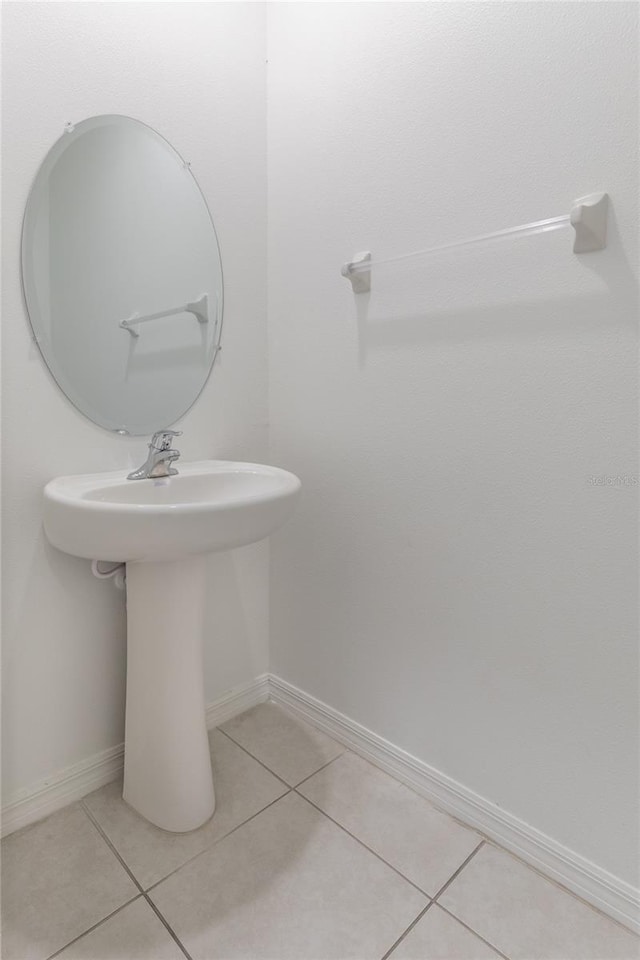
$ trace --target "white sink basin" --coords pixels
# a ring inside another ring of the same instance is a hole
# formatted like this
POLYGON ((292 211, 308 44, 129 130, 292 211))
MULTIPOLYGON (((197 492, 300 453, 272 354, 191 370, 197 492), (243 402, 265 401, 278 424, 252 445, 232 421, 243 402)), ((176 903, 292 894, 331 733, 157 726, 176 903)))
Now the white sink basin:
POLYGON ((49 542, 64 552, 88 559, 126 561, 127 615, 127 679, 123 798, 138 812, 162 829, 181 833, 199 827, 214 814, 215 798, 205 717, 202 655, 204 602, 207 588, 205 554, 259 541, 279 527, 293 511, 301 485, 298 477, 284 470, 266 465, 220 461, 180 464, 179 474, 160 480, 126 480, 125 471, 58 478, 47 484, 44 493, 44 525, 49 542))
POLYGON ((296 476, 284 470, 266 465, 213 460, 181 464, 178 475, 163 479, 127 480, 124 471, 56 478, 45 486, 44 526, 49 541, 61 551, 83 558, 118 561, 166 561, 236 547, 262 539, 279 527, 292 514, 301 484, 296 476))

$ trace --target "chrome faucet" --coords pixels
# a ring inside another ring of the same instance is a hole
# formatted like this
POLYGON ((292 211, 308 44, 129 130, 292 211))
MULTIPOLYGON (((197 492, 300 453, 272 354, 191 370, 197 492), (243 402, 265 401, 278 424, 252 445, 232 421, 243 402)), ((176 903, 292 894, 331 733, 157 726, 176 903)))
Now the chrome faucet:
POLYGON ((172 438, 181 435, 183 431, 161 430, 153 434, 149 447, 149 452, 146 462, 138 469, 128 474, 127 479, 131 480, 168 477, 179 472, 171 466, 172 462, 180 457, 180 451, 171 448, 172 438))

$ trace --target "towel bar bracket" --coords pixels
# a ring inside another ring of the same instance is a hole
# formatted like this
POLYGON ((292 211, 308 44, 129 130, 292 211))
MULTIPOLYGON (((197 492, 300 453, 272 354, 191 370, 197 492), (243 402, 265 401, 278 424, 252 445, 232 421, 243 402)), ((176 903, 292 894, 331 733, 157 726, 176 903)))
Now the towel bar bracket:
POLYGON ((356 254, 351 262, 345 264, 342 268, 342 275, 350 280, 354 293, 362 293, 369 292, 371 288, 371 271, 366 269, 356 272, 354 268, 359 267, 371 261, 371 253, 367 251, 356 254))
POLYGON ((570 221, 575 230, 576 235, 573 249, 574 253, 584 253, 598 251, 604 249, 606 245, 606 241, 608 206, 608 193, 596 193, 581 198, 575 202, 570 214, 570 221))

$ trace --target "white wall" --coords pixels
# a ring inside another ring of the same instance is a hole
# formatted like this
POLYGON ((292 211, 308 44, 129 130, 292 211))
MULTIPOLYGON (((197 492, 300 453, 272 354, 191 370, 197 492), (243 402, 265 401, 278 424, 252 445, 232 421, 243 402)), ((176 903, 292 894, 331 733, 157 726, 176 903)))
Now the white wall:
POLYGON ((300 473, 304 495, 295 519, 272 540, 272 670, 630 883, 638 884, 638 653, 636 645, 637 489, 629 484, 593 485, 590 476, 636 476, 636 347, 637 9, 632 3, 278 3, 269 13, 269 324, 272 460, 300 473), (607 251, 576 258, 570 230, 374 272, 372 297, 355 300, 339 266, 361 249, 382 257, 567 212, 574 198, 598 189, 609 190, 614 205, 607 251))
MULTIPOLYGON (((221 245, 226 283, 222 358, 200 399, 180 424, 184 432, 180 446, 185 460, 215 457, 267 460, 265 65, 265 8, 262 4, 72 3, 9 3, 4 5, 3 96, 3 450, 4 546, 3 579, 3 795, 7 801, 61 769, 123 740, 125 627, 123 595, 91 576, 88 563, 60 554, 46 543, 41 526, 41 494, 44 483, 55 475, 132 467, 146 456, 145 439, 120 439, 86 421, 59 392, 32 341, 20 291, 20 229, 27 194, 40 162, 68 122, 103 113, 122 113, 141 119, 169 139, 189 161, 212 210, 221 245), (251 263, 251 283, 247 283, 246 262, 251 263)), ((267 669, 267 547, 263 544, 211 560, 209 636, 205 691, 209 700, 267 669)))

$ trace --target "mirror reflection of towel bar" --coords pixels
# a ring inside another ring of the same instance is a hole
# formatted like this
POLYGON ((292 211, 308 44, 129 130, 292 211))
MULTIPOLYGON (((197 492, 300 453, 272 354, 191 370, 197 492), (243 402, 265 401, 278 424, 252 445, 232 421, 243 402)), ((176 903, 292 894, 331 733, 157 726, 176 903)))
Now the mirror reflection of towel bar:
POLYGON ((182 305, 142 316, 136 316, 120 321, 119 326, 127 330, 135 338, 139 337, 139 332, 133 328, 134 326, 161 318, 187 313, 193 314, 199 323, 209 323, 208 308, 208 294, 203 294, 198 300, 182 305))

